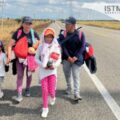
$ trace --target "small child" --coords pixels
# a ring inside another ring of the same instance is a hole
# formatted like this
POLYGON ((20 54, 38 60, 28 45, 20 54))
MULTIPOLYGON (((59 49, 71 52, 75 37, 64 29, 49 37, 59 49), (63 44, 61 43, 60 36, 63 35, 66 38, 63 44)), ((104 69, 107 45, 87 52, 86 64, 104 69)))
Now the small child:
POLYGON ((61 61, 61 50, 56 38, 55 37, 55 33, 53 29, 51 28, 47 28, 43 33, 43 35, 41 39, 42 39, 42 43, 40 44, 36 54, 36 60, 39 65, 40 85, 41 83, 42 93, 43 108, 42 112, 41 117, 46 118, 49 111, 48 106, 48 97, 49 95, 50 104, 53 105, 55 104, 55 98, 56 100, 55 94, 57 78, 57 70, 56 68, 60 65, 61 61))
POLYGON ((3 80, 4 82, 5 72, 5 66, 6 62, 7 58, 6 60, 6 55, 4 49, 4 47, 2 41, 0 41, 0 97, 1 99, 4 95, 2 88, 3 80))

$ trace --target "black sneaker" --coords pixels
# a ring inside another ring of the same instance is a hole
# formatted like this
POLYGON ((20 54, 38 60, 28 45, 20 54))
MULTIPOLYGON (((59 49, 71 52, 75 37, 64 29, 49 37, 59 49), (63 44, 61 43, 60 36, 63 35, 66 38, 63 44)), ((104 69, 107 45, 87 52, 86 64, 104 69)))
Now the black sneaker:
POLYGON ((25 96, 30 97, 30 89, 26 89, 25 92, 25 96))

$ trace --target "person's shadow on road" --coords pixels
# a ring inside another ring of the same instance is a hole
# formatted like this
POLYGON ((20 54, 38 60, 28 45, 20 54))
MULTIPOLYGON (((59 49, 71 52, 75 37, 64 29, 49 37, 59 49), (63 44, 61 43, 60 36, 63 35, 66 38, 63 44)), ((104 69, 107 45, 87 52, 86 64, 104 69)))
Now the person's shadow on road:
POLYGON ((15 90, 5 89, 4 90, 4 96, 1 100, 0 98, 0 114, 1 118, 3 116, 12 116, 18 113, 23 114, 39 114, 40 116, 40 111, 42 106, 40 103, 35 109, 30 107, 31 106, 26 107, 26 104, 24 107, 23 105, 25 101, 27 104, 27 100, 29 102, 29 99, 31 99, 30 101, 34 102, 36 102, 31 100, 34 99, 34 100, 38 98, 39 100, 41 97, 41 91, 39 86, 33 86, 33 88, 32 86, 30 90, 31 92, 31 96, 29 98, 24 96, 24 93, 25 89, 23 89, 23 98, 24 98, 22 102, 20 103, 16 102, 11 98, 14 96, 16 96, 17 92, 15 90))
POLYGON ((18 113, 23 114, 40 114, 40 112, 39 108, 33 109, 29 108, 25 108, 13 106, 9 103, 3 103, 5 104, 0 104, 0 114, 1 118, 3 116, 12 116, 18 113))
MULTIPOLYGON (((42 107, 43 106, 39 104, 37 108, 33 109, 29 107, 26 108, 24 105, 24 107, 20 105, 22 104, 20 102, 18 106, 16 102, 12 100, 12 97, 16 95, 16 91, 14 90, 5 89, 4 92, 5 95, 3 99, 0 100, 0 116, 12 116, 16 114, 16 113, 25 114, 40 114, 40 110, 42 107)), ((38 101, 41 101, 41 97, 42 95, 40 86, 32 86, 30 90, 31 92, 31 96, 28 98, 27 96, 28 102, 29 100, 30 99, 38 99, 38 101)), ((69 101, 72 104, 76 104, 72 98, 70 97, 68 97, 65 95, 64 94, 65 91, 64 90, 60 90, 58 89, 56 93, 56 96, 59 100, 59 98, 65 100, 69 101)), ((23 96, 24 98, 22 102, 24 103, 24 101, 26 98, 24 95, 24 91, 25 91, 23 88, 23 96)), ((42 102, 41 103, 42 105, 42 102)))
POLYGON ((74 105, 74 104, 78 104, 78 101, 75 101, 73 97, 73 95, 69 95, 65 94, 65 90, 59 90, 58 88, 57 92, 56 97, 57 95, 57 98, 63 99, 69 102, 74 105))

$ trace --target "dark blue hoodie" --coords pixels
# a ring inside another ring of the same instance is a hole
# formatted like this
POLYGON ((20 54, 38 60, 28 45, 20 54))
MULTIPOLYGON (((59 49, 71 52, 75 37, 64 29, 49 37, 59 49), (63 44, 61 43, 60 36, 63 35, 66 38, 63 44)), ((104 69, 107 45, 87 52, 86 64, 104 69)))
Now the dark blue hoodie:
MULTIPOLYGON (((76 57, 79 59, 74 63, 80 66, 81 65, 84 63, 83 56, 83 52, 85 48, 85 36, 83 32, 82 33, 81 40, 79 36, 80 31, 76 31, 76 32, 73 37, 72 37, 64 43, 61 45, 62 49, 62 60, 67 60, 69 56, 70 57, 76 57)), ((64 36, 61 32, 58 39, 59 43, 60 43, 66 38, 64 36)), ((66 37, 70 36, 70 35, 74 33, 67 33, 67 36, 66 37)))

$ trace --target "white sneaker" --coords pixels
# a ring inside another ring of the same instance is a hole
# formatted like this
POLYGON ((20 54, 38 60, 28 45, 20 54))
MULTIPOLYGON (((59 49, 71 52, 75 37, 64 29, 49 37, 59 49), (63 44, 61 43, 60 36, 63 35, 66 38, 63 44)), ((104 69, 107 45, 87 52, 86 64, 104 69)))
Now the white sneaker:
POLYGON ((0 91, 0 97, 1 99, 4 95, 3 91, 0 91))
POLYGON ((78 94, 79 95, 74 95, 74 99, 75 101, 82 100, 82 97, 78 94))
POLYGON ((43 108, 42 111, 41 117, 46 118, 48 114, 49 111, 48 108, 43 108))
POLYGON ((56 98, 54 97, 55 98, 49 97, 49 103, 52 107, 55 103, 56 98))
POLYGON ((18 102, 21 102, 23 99, 22 95, 17 95, 19 96, 14 96, 12 99, 18 102))

